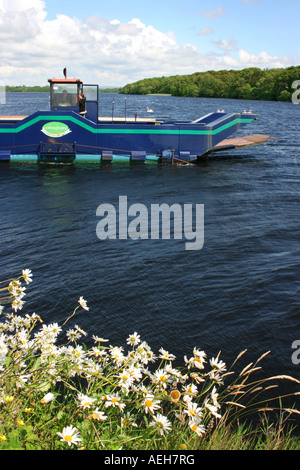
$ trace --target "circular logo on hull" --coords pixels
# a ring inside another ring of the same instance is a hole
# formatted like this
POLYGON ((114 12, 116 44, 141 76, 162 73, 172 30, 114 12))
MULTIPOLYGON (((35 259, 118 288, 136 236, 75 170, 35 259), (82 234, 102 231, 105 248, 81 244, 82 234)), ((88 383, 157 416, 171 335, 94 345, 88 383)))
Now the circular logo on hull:
POLYGON ((44 134, 48 136, 57 138, 62 137, 66 135, 71 132, 71 131, 67 125, 63 123, 59 122, 48 122, 43 126, 41 130, 44 134))

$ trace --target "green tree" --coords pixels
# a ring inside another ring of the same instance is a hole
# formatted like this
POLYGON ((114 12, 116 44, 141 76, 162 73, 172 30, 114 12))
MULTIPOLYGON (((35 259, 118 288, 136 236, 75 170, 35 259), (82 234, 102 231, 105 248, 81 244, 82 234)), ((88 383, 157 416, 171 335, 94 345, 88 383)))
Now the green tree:
POLYGON ((292 95, 289 91, 285 90, 283 90, 280 94, 278 99, 279 101, 283 101, 286 102, 291 101, 291 97, 292 95))
POLYGON ((206 72, 197 72, 191 75, 179 75, 168 77, 164 77, 141 80, 132 84, 129 84, 119 90, 120 93, 135 94, 166 93, 175 96, 204 97, 225 98, 282 101, 289 101, 293 92, 292 85, 294 81, 300 79, 300 66, 295 66, 284 69, 267 69, 263 70, 255 67, 248 68, 240 70, 224 70, 216 71, 210 70, 206 72))

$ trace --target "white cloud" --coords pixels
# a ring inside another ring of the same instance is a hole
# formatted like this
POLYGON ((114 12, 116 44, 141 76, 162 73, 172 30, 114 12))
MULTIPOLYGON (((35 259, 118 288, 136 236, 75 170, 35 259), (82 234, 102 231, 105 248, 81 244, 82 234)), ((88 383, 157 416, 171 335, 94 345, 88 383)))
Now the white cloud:
POLYGON ((200 13, 203 16, 210 19, 214 19, 225 15, 225 11, 223 7, 220 5, 214 10, 201 10, 200 13))
MULTIPOLYGON (((251 66, 272 67, 290 65, 288 57, 284 59, 268 55, 266 51, 256 55, 241 49, 234 59, 231 52, 236 46, 234 39, 222 40, 217 44, 221 51, 202 52, 193 44, 179 45, 173 32, 162 32, 150 25, 146 25, 137 17, 128 22, 122 22, 116 18, 111 21, 96 15, 83 20, 60 14, 51 20, 47 19, 45 2, 40 0, 0 0, 0 36, 2 46, 0 52, 0 80, 9 85, 19 84, 34 85, 47 85, 47 79, 54 76, 62 77, 62 68, 67 67, 69 77, 79 76, 86 82, 107 85, 121 86, 145 78, 165 75, 186 74, 214 69, 239 68, 251 66)), ((202 34, 212 32, 206 29, 202 34)), ((216 12, 222 13, 219 8, 216 12)))
POLYGON ((261 68, 268 68, 272 67, 275 68, 279 68, 287 66, 286 59, 288 58, 284 57, 280 58, 276 56, 271 56, 265 51, 260 52, 258 55, 251 54, 246 51, 241 49, 238 54, 239 58, 239 62, 241 66, 246 68, 254 66, 261 68))
POLYGON ((243 3, 247 5, 261 5, 261 0, 242 0, 242 4, 243 3))
POLYGON ((40 31, 40 25, 46 16, 46 12, 44 10, 44 2, 40 0, 31 0, 26 2, 26 6, 24 9, 24 2, 21 0, 0 0, 0 40, 9 42, 14 41, 23 41, 35 37, 40 31))
POLYGON ((200 29, 199 34, 199 35, 204 36, 214 33, 214 30, 210 27, 204 27, 200 29))
POLYGON ((237 44, 234 38, 232 36, 231 39, 227 40, 223 38, 217 41, 213 41, 213 45, 214 44, 220 49, 224 51, 229 51, 236 50, 237 48, 237 44))

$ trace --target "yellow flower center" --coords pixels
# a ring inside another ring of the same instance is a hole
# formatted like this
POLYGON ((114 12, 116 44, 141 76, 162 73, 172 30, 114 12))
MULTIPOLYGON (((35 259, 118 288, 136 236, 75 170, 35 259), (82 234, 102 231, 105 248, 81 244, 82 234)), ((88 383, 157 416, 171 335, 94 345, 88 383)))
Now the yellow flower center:
POLYGON ((113 397, 115 398, 112 398, 111 402, 112 400, 112 403, 117 403, 118 402, 117 398, 113 397))
POLYGON ((12 396, 6 396, 5 399, 6 402, 12 402, 14 399, 14 397, 12 396))
POLYGON ((192 430, 196 432, 197 430, 197 425, 195 424, 193 424, 191 428, 192 430))
POLYGON ((64 437, 65 441, 70 442, 72 441, 72 436, 68 435, 67 435, 64 437))
POLYGON ((173 400, 179 400, 180 396, 180 392, 178 390, 175 390, 171 391, 170 395, 173 400))
POLYGON ((152 408, 153 402, 150 400, 146 400, 145 403, 146 406, 150 408, 151 406, 152 408))

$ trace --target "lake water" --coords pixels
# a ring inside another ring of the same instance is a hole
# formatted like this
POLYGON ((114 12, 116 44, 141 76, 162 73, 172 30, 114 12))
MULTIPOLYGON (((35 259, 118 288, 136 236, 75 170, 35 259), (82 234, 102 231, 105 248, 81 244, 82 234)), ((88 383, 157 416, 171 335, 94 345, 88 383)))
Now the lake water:
MULTIPOLYGON (((247 348, 246 365, 268 350, 273 351, 263 363, 267 375, 285 373, 300 379, 300 366, 292 362, 292 343, 300 338, 300 237, 299 216, 300 194, 300 171, 299 106, 283 103, 186 98, 163 96, 130 96, 103 94, 100 98, 100 116, 110 115, 114 99, 114 115, 124 116, 126 102, 127 116, 147 116, 146 107, 152 107, 155 117, 194 119, 217 109, 235 112, 252 109, 260 118, 238 134, 264 133, 279 138, 269 143, 217 155, 196 166, 180 167, 150 165, 60 166, 17 165, 1 164, 0 169, 0 202, 1 228, 0 233, 1 279, 17 275, 25 268, 32 269, 34 281, 27 290, 25 312, 37 312, 47 322, 63 322, 77 304, 78 296, 84 296, 90 308, 89 312, 81 311, 69 325, 77 324, 87 331, 90 338, 94 334, 110 339, 110 345, 124 345, 129 334, 137 331, 156 352, 161 346, 182 360, 184 355, 190 356, 194 347, 202 349, 211 357, 222 351, 221 358, 228 364, 243 350, 247 348), (204 204, 204 247, 198 251, 186 251, 184 240, 99 240, 96 235, 97 218, 96 211, 99 204, 108 203, 117 207, 120 195, 127 195, 129 205, 139 203, 149 207, 154 203, 204 204)), ((28 114, 39 109, 47 110, 49 105, 48 94, 10 93, 0 114, 28 114)))

